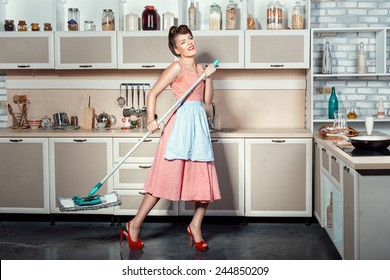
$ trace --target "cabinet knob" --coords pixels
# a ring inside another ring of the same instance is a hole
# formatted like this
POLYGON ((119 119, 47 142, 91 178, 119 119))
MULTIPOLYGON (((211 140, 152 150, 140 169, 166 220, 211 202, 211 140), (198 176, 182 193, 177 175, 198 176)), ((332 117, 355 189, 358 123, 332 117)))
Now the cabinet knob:
POLYGON ((343 167, 343 168, 345 171, 349 173, 350 171, 350 169, 346 166, 343 167))
POLYGON ((331 159, 335 161, 336 159, 336 157, 332 155, 331 158, 331 159))
POLYGON ((320 149, 324 152, 326 152, 326 149, 324 148, 320 149))

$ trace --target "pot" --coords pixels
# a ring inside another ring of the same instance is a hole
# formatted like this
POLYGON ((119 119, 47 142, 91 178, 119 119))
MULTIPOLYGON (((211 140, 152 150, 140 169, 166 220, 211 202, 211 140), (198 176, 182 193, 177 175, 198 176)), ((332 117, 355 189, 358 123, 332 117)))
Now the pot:
POLYGON ((350 137, 350 138, 344 135, 334 134, 326 134, 329 136, 336 136, 341 137, 350 142, 355 148, 363 150, 379 150, 386 149, 390 144, 390 136, 358 136, 350 137))
POLYGON ((61 127, 68 126, 70 125, 69 120, 69 119, 66 113, 60 112, 61 113, 57 113, 53 114, 54 127, 61 127))

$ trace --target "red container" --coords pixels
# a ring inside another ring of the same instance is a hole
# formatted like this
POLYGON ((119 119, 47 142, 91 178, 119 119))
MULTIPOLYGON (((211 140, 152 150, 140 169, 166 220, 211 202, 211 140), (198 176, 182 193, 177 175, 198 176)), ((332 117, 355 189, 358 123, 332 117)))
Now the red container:
POLYGON ((158 23, 157 13, 154 8, 154 6, 145 6, 145 9, 142 14, 142 29, 145 30, 157 30, 157 21, 158 23))

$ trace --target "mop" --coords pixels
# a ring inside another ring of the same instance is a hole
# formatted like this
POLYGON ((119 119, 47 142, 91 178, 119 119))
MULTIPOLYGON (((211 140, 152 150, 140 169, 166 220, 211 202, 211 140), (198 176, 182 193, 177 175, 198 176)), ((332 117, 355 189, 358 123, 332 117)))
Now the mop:
MULTIPOLYGON (((141 140, 136 143, 133 147, 111 171, 100 181, 94 186, 86 197, 74 196, 71 198, 64 198, 60 197, 56 199, 59 206, 60 212, 73 211, 98 210, 98 209, 121 205, 121 201, 117 192, 113 192, 106 194, 102 196, 95 194, 100 188, 107 180, 127 159, 149 136, 150 132, 148 131, 141 140)), ((159 126, 175 109, 181 105, 181 104, 197 85, 203 80, 206 75, 204 72, 191 86, 174 104, 158 121, 159 126)), ((215 60, 213 63, 214 67, 218 65, 219 61, 215 60)))

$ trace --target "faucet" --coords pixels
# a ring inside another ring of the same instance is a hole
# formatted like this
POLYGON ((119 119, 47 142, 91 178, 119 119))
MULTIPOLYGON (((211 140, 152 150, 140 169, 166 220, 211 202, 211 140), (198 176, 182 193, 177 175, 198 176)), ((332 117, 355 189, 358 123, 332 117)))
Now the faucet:
POLYGON ((212 117, 209 117, 208 120, 209 125, 209 129, 214 130, 215 128, 215 103, 210 104, 212 105, 212 117))

